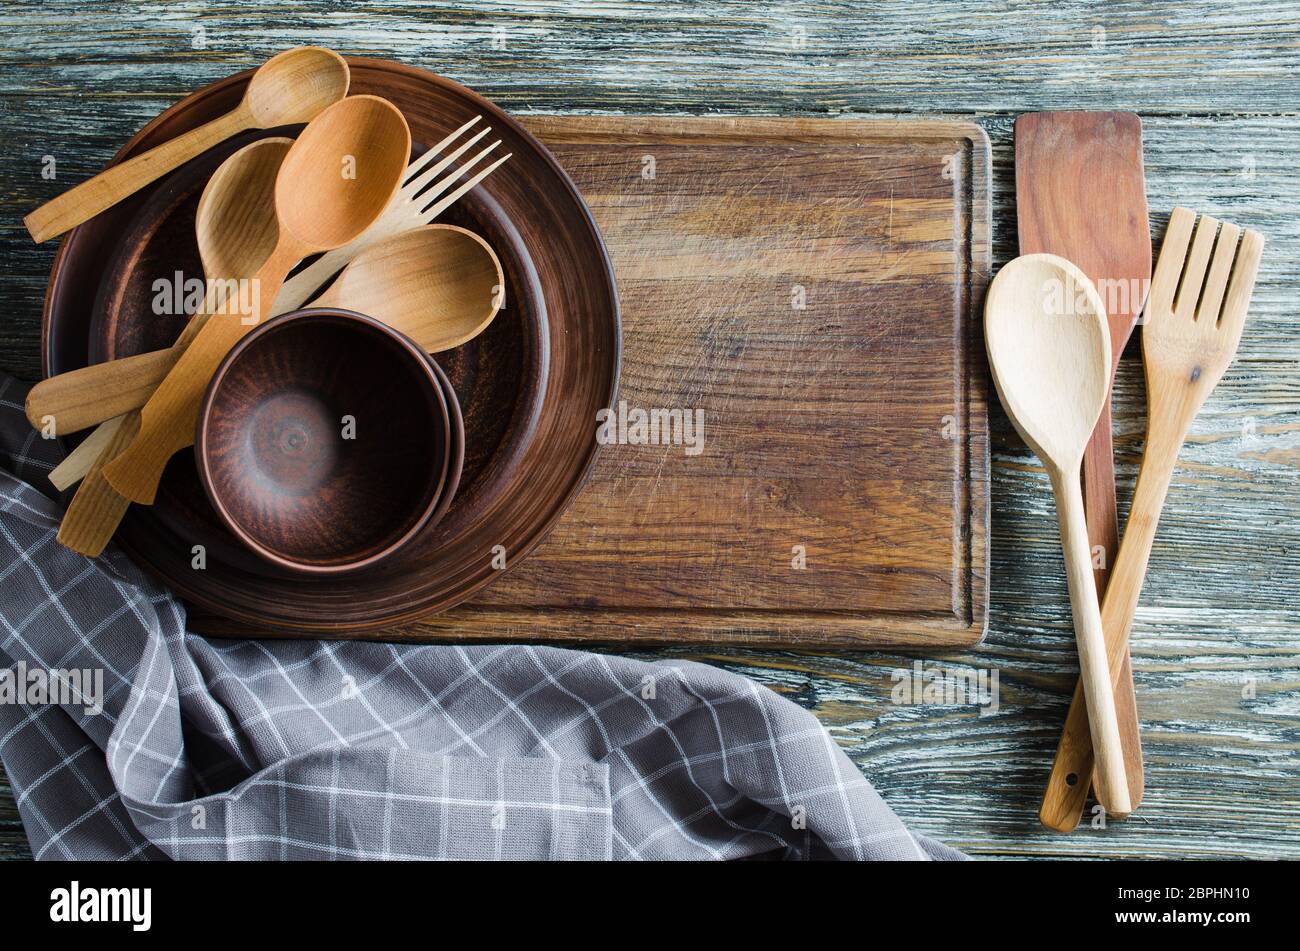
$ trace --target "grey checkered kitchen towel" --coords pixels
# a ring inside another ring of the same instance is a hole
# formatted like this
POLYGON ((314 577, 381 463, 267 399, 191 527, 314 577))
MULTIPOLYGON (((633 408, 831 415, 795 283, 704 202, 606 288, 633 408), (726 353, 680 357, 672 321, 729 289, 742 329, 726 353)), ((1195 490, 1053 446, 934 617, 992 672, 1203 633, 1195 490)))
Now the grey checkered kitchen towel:
POLYGON ((5 377, 0 385, 0 607, 0 752, 34 853, 39 858, 725 859, 751 857, 874 859, 961 858, 960 853, 908 831, 809 712, 740 676, 690 662, 649 663, 591 653, 519 645, 468 647, 341 642, 209 640, 186 632, 183 606, 114 549, 93 562, 56 544, 60 507, 42 492, 61 450, 32 431, 21 412, 25 386, 5 377))

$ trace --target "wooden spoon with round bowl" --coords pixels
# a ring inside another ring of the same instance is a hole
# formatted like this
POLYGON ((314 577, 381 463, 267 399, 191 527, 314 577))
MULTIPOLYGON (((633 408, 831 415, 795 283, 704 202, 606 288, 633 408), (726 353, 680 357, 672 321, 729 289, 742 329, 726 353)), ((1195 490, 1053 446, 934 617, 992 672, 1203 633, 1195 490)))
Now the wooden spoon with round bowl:
POLYGON ((1123 752, 1093 572, 1080 480, 1083 455, 1109 392, 1111 348, 1105 310, 1095 286, 1077 266, 1052 254, 1029 254, 1009 262, 989 285, 985 307, 985 338, 991 369, 999 397, 1013 425, 1041 460, 1050 477, 1055 497, 1083 681, 1096 760, 1095 786, 1098 800, 1111 816, 1125 816, 1131 809, 1123 752))
MULTIPOLYGON (((203 190, 196 216, 196 230, 200 255, 211 288, 225 276, 255 273, 276 243, 277 227, 272 213, 252 214, 248 210, 272 208, 276 176, 293 140, 279 137, 260 140, 239 150, 222 163, 203 190)), ((166 374, 165 370, 147 390, 139 391, 138 407, 100 426, 109 430, 102 447, 70 503, 57 536, 60 543, 91 558, 101 554, 122 519, 130 503, 104 479, 102 468, 127 446, 139 431, 140 415, 138 410, 166 374)), ((203 312, 190 320, 168 355, 165 368, 169 369, 203 327, 207 315, 203 312)), ((128 378, 88 379, 87 392, 111 399, 113 383, 131 385, 128 378)), ((106 374, 118 373, 120 360, 94 366, 106 374)), ((204 311, 215 310, 215 299, 205 304, 204 311)))
POLYGON ((303 257, 340 246, 354 239, 382 215, 400 185, 410 156, 411 136, 401 112, 387 100, 374 96, 352 96, 332 105, 311 121, 291 146, 280 167, 273 196, 279 234, 271 254, 252 279, 252 306, 248 312, 213 314, 142 409, 140 430, 125 450, 102 470, 111 485, 129 500, 152 505, 165 464, 175 452, 193 443, 198 410, 208 381, 230 348, 269 312, 277 291, 291 268, 303 257))
POLYGON ((240 104, 229 113, 110 168, 54 198, 27 215, 23 222, 37 244, 59 235, 84 222, 210 148, 240 132, 308 122, 347 95, 351 79, 346 61, 332 50, 308 46, 287 50, 271 58, 252 75, 240 104))
POLYGON ((345 268, 336 279, 310 306, 331 307, 362 311, 406 335, 427 352, 436 353, 455 348, 476 337, 491 323, 503 304, 504 274, 497 255, 482 237, 461 227, 442 224, 431 224, 396 235, 370 247, 345 268))

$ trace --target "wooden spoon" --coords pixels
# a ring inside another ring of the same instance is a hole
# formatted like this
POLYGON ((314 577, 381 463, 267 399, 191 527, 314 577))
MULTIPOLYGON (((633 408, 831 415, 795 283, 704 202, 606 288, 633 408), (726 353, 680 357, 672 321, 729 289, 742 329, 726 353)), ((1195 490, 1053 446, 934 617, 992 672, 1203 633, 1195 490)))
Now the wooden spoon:
MULTIPOLYGON (((310 306, 333 307, 363 312, 406 334, 428 352, 435 353, 458 347, 483 331, 500 309, 505 277, 493 249, 479 235, 451 225, 432 224, 396 235, 364 250, 310 306)), ((192 328, 207 318, 199 314, 173 348, 135 355, 65 373, 38 384, 29 394, 26 410, 37 429, 47 414, 54 416, 59 433, 74 432, 143 405, 180 357, 192 328)), ((278 299, 269 316, 286 312, 290 306, 278 299)), ((204 244, 204 229, 200 226, 200 245, 204 244)))
POLYGON ((423 349, 433 354, 457 347, 480 334, 498 313, 503 302, 504 274, 498 258, 485 239, 463 228, 439 223, 398 234, 372 246, 357 257, 310 306, 335 307, 362 311, 409 336, 423 349))
POLYGON ((1003 268, 989 286, 985 307, 985 339, 994 381, 1003 406, 1016 429, 1041 460, 1050 477, 1055 497, 1096 764, 1097 798, 1111 815, 1127 815, 1130 809, 1121 742, 1091 562, 1080 482, 1083 454, 1110 388, 1110 338, 1100 294, 1082 271, 1067 260, 1047 253, 1018 257, 1003 268))
POLYGON ((273 56, 254 73, 238 106, 229 113, 110 168, 53 199, 26 216, 24 223, 37 244, 70 230, 224 140, 245 130, 308 122, 347 95, 351 76, 346 61, 334 51, 318 47, 298 47, 273 56))
MULTIPOLYGON (((279 137, 260 140, 231 155, 216 171, 203 190, 195 219, 198 245, 206 276, 211 280, 227 275, 254 273, 267 258, 277 239, 274 215, 247 215, 246 208, 273 208, 275 180, 293 140, 279 137)), ((93 558, 101 554, 122 520, 130 503, 105 480, 101 469, 128 445, 139 430, 139 407, 165 375, 165 371, 141 396, 138 404, 129 412, 106 423, 85 442, 93 444, 100 431, 108 431, 63 519, 57 538, 66 547, 93 558)), ((193 317, 173 348, 160 352, 171 357, 165 364, 169 369, 202 327, 206 314, 193 317)), ((90 380, 88 393, 112 403, 112 394, 90 380)), ((211 299, 203 311, 215 310, 216 301, 211 299)), ((96 366, 109 369, 117 361, 96 366)))
MULTIPOLYGON (((1015 123, 1016 196, 1020 254, 1048 252, 1069 259, 1089 276, 1103 298, 1110 332, 1112 379, 1145 302, 1153 267, 1144 173, 1141 119, 1134 113, 1069 111, 1024 114, 1015 123)), ((1083 459, 1083 488, 1089 539, 1094 555, 1094 576, 1098 593, 1104 596, 1119 544, 1110 401, 1106 400, 1083 459)), ((1091 756, 1081 761, 1059 754, 1055 759, 1039 811, 1040 819, 1049 828, 1068 832, 1078 825, 1090 789, 1091 756)), ((1131 808, 1138 808, 1144 793, 1144 775, 1139 724, 1130 660, 1126 651, 1120 676, 1115 685, 1116 708, 1123 742, 1131 808)), ((1081 745, 1061 744, 1057 754, 1079 751, 1081 745)), ((1085 716, 1074 724, 1085 733, 1089 729, 1085 716)), ((1082 704, 1082 683, 1075 690, 1076 703, 1082 704)))
POLYGON ((279 231, 275 248, 252 280, 255 300, 250 313, 219 314, 212 316, 141 411, 141 429, 125 451, 103 469, 110 484, 129 500, 151 505, 166 462, 178 450, 192 444, 197 413, 206 384, 229 348, 266 315, 287 272, 303 257, 340 246, 355 238, 383 213, 399 187, 410 153, 410 131, 400 111, 386 100, 373 96, 353 96, 333 104, 308 124, 286 155, 277 177, 274 202, 279 231))

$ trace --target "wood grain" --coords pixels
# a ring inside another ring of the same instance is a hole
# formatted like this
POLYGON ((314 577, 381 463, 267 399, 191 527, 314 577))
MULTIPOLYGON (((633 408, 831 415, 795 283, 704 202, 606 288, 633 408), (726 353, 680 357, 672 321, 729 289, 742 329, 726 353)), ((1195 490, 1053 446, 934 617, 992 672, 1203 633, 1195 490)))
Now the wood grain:
MULTIPOLYGON (((29 379, 40 378, 40 308, 54 248, 30 244, 19 219, 60 187, 94 173, 145 121, 194 88, 294 43, 315 41, 432 67, 472 86, 513 111, 820 115, 954 113, 981 123, 994 143, 995 266, 1016 255, 1012 120, 1018 112, 1047 108, 1133 109, 1143 115, 1152 228, 1158 234, 1176 203, 1206 210, 1269 234, 1269 241, 1239 357, 1193 425, 1163 515, 1131 641, 1146 744, 1147 792, 1141 812, 1131 820, 1062 837, 1040 827, 1034 814, 1078 672, 1045 475, 998 410, 992 413, 990 632, 977 650, 926 654, 927 663, 1001 672, 999 712, 980 718, 971 707, 891 704, 891 673, 914 663, 912 654, 880 651, 809 655, 726 647, 638 652, 648 658, 688 657, 753 677, 815 713, 909 825, 982 857, 1300 858, 1300 739, 1294 721, 1300 686, 1300 530, 1295 489, 1300 463, 1300 345, 1294 325, 1300 254, 1300 166, 1293 76, 1300 67, 1300 15, 1291 2, 1268 0, 1242 8, 1205 0, 1180 4, 1064 2, 1045 8, 968 2, 910 3, 794 2, 775 9, 717 0, 657 3, 485 2, 468 11, 359 2, 340 20, 325 3, 296 2, 291 11, 214 0, 192 19, 149 10, 126 18, 106 4, 27 0, 0 11, 0 131, 9 147, 0 157, 0 247, 6 315, 0 322, 0 367, 29 379), (808 49, 789 50, 791 25, 810 25, 808 49), (39 177, 45 154, 57 157, 59 183, 39 177), (1214 542, 1206 544, 1206 511, 1216 511, 1214 542), (1092 26, 1104 26, 1105 47, 1093 52, 1092 26), (207 49, 191 47, 199 24, 207 29, 207 49), (504 49, 492 46, 496 27, 504 29, 504 49), (1170 79, 1196 71, 1195 83, 1170 79)), ((1116 460, 1122 514, 1127 506, 1143 441, 1145 399, 1137 344, 1122 361, 1114 390, 1116 460)), ((0 788, 0 856, 30 857, 11 793, 0 788)))
MULTIPOLYGON (((589 485, 553 539, 488 590, 484 603, 513 608, 538 639, 573 637, 578 623, 603 631, 607 640, 745 640, 752 613, 769 613, 762 642, 788 645, 963 644, 984 633, 987 510, 985 377, 973 314, 986 276, 988 155, 983 137, 973 126, 936 122, 842 122, 583 119, 534 123, 590 202, 613 256, 627 330, 622 405, 704 415, 704 445, 607 446, 589 485), (659 624, 616 627, 605 612, 662 608, 659 624), (629 180, 643 183, 630 199, 619 192, 629 180)), ((200 590, 194 624, 210 634, 270 633, 278 624, 233 623, 211 616, 234 602, 200 590)), ((104 316, 140 321, 132 309, 104 316)), ((165 271, 184 263, 174 250, 165 271)), ((438 629, 457 625, 454 612, 438 629)), ((132 247, 128 259, 150 257, 132 247)))
MULTIPOLYGON (((985 385, 974 312, 985 273, 987 152, 977 129, 946 123, 832 123, 783 120, 601 119, 531 119, 530 128, 550 147, 591 206, 614 263, 625 325, 620 402, 630 410, 661 408, 703 416, 703 441, 694 452, 683 445, 606 445, 586 489, 546 543, 480 598, 541 638, 597 632, 605 639, 653 642, 748 640, 752 615, 765 614, 763 642, 805 646, 868 643, 968 644, 983 635, 985 607, 985 385), (650 612, 626 628, 609 614, 650 612)), ((455 630, 460 617, 455 612, 431 624, 431 635, 455 630)))

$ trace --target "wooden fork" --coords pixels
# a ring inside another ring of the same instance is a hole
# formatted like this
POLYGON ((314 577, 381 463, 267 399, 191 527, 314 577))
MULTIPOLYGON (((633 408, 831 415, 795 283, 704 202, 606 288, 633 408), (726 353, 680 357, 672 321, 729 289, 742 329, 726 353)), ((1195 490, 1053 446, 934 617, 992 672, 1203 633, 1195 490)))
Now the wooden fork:
MULTIPOLYGON (((1152 283, 1141 335, 1148 404, 1146 444, 1127 523, 1102 607, 1102 621, 1112 679, 1118 679, 1158 523, 1180 449, 1195 415, 1236 355, 1265 242, 1261 234, 1204 215, 1197 224, 1194 212, 1177 207, 1171 216, 1152 283)), ((1086 783, 1093 774, 1093 753, 1085 700, 1076 691, 1058 747, 1052 773, 1086 783)), ((1067 831, 1078 818, 1057 815, 1046 798, 1039 816, 1046 826, 1067 831)))
MULTIPOLYGON (((369 246, 398 233, 428 224, 511 157, 508 153, 443 196, 454 183, 493 152, 501 143, 499 139, 435 182, 436 178, 492 129, 482 129, 444 157, 441 153, 482 119, 475 116, 408 165, 405 182, 382 217, 354 242, 326 254, 284 283, 275 301, 271 316, 301 307, 323 284, 369 246)), ((109 383, 101 366, 64 374, 36 384, 29 395, 26 409, 29 420, 38 421, 49 415, 57 419, 60 434, 69 434, 99 423, 102 427, 120 425, 120 412, 141 407, 202 325, 202 317, 191 321, 164 360, 162 351, 148 359, 128 358, 114 362, 117 376, 109 383)), ((95 431, 48 476, 61 491, 81 480, 91 469, 113 433, 95 431)))

